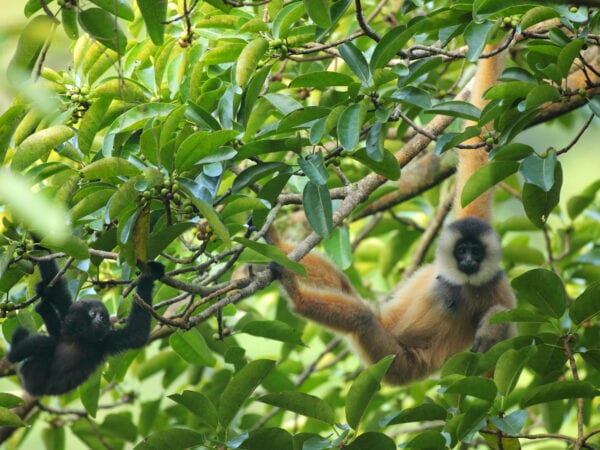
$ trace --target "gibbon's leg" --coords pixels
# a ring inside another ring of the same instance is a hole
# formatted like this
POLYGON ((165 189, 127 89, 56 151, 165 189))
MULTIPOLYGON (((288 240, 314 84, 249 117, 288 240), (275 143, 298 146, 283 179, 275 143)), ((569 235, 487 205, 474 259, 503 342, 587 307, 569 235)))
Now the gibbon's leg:
POLYGON ((492 316, 498 312, 507 311, 510 309, 502 305, 497 304, 488 309, 482 317, 478 325, 471 351, 476 352, 486 352, 494 345, 514 335, 515 333, 513 324, 509 323, 490 324, 489 321, 492 316))
POLYGON ((312 284, 306 285, 299 281, 297 275, 273 262, 270 266, 277 279, 279 279, 294 306, 294 310, 299 314, 307 318, 339 331, 349 333, 354 331, 375 319, 375 315, 372 309, 358 298, 344 293, 337 292, 330 288, 322 289, 312 284))
POLYGON ((310 285, 303 285, 293 273, 275 264, 271 264, 271 268, 279 279, 293 304, 295 311, 300 315, 336 331, 349 335, 351 341, 357 348, 362 359, 369 363, 374 363, 389 355, 395 355, 395 359, 392 364, 386 377, 388 382, 399 384, 427 374, 428 364, 422 356, 422 351, 403 344, 389 331, 384 327, 377 313, 361 300, 355 297, 310 285))
POLYGON ((6 358, 11 362, 18 362, 30 357, 42 355, 51 358, 54 352, 55 344, 55 339, 51 337, 38 334, 31 334, 24 328, 18 328, 13 334, 11 346, 6 358))

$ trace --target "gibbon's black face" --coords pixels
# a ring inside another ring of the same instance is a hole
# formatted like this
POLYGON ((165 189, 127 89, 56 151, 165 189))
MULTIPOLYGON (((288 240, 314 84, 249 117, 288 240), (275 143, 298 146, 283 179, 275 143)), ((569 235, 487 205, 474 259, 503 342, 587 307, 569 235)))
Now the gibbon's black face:
POLYGON ((84 301, 73 302, 64 320, 64 332, 74 338, 78 338, 93 342, 97 342, 103 339, 107 335, 111 328, 110 318, 107 309, 101 302, 93 300, 86 300, 84 301))
POLYGON ((465 285, 480 286, 492 280, 500 271, 501 246, 498 236, 487 222, 473 217, 468 217, 450 222, 442 231, 438 240, 435 263, 440 276, 449 282, 456 285, 465 285))
POLYGON ((485 257, 485 248, 478 239, 465 238, 458 241, 457 242, 454 248, 453 254, 460 271, 468 275, 474 274, 478 272, 482 261, 485 257))

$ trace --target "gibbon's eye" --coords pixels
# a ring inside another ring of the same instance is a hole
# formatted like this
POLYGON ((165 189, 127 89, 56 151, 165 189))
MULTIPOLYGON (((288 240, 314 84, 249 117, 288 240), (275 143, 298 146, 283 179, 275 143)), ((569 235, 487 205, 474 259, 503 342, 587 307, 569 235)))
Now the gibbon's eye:
POLYGON ((479 261, 481 261, 483 258, 483 252, 481 247, 479 246, 473 246, 472 250, 471 250, 473 258, 479 261))

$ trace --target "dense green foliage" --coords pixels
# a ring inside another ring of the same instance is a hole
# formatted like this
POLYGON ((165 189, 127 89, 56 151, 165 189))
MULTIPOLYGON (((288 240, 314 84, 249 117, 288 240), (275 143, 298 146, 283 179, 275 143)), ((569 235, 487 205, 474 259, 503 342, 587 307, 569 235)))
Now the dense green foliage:
POLYGON ((531 439, 535 448, 598 448, 600 444, 600 268, 597 192, 600 182, 587 179, 588 188, 561 201, 562 182, 579 176, 562 168, 562 155, 586 151, 577 138, 599 114, 598 10, 532 0, 370 1, 104 0, 27 0, 24 13, 28 19, 9 65, 7 81, 16 92, 10 107, 0 115, 0 281, 2 332, 7 344, 18 324, 37 330, 42 322, 33 309, 37 276, 30 232, 37 232, 56 257, 78 298, 99 296, 113 314, 125 318, 137 260, 159 259, 169 272, 156 291, 154 332, 147 348, 114 357, 80 389, 57 399, 22 400, 13 369, 7 367, 0 397, 0 436, 14 447, 74 448, 82 442, 91 448, 327 449, 462 448, 518 449, 531 439), (472 178, 462 196, 467 201, 495 184, 496 227, 505 245, 504 266, 520 301, 518 308, 493 319, 518 322, 520 335, 483 354, 461 353, 450 359, 438 375, 402 388, 380 385, 390 358, 363 370, 338 337, 293 315, 271 281, 270 271, 244 265, 274 261, 299 271, 298 265, 261 238, 274 222, 287 238, 301 242, 296 259, 319 244, 369 301, 385 296, 416 265, 431 258, 430 237, 445 215, 455 148, 489 124, 484 134, 492 162, 472 178), (467 102, 467 86, 479 58, 487 56, 485 43, 497 43, 509 59, 502 80, 485 94, 490 104, 482 112, 467 102), (565 137, 565 148, 536 148, 520 142, 523 130, 550 119, 565 137), (72 41, 69 66, 49 67, 47 55, 65 51, 52 44, 61 34, 72 41), (574 126, 581 114, 591 118, 582 126, 574 126))

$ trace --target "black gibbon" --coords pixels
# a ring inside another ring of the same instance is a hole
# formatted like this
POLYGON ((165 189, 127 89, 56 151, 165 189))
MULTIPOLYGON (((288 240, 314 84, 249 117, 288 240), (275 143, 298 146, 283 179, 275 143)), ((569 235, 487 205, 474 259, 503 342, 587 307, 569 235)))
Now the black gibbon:
MULTIPOLYGON (((304 278, 276 264, 270 264, 275 276, 281 283, 297 313, 344 335, 365 363, 371 364, 388 355, 396 356, 386 376, 386 381, 395 384, 403 384, 423 377, 440 368, 449 357, 458 352, 469 349, 483 353, 496 343, 514 335, 513 324, 489 324, 489 318, 497 312, 515 307, 515 298, 508 281, 500 267, 501 251, 499 238, 490 225, 491 193, 487 192, 463 208, 456 200, 455 220, 446 226, 439 236, 434 262, 420 269, 402 283, 389 300, 377 308, 363 300, 343 273, 322 257, 312 254, 307 255, 300 261, 308 272, 304 278)), ((502 55, 480 60, 472 92, 472 103, 480 109, 485 105, 482 99, 483 92, 495 83, 502 69, 502 55)), ((475 170, 487 162, 487 153, 484 149, 460 151, 457 175, 457 200, 466 181, 475 170)), ((293 245, 281 241, 273 230, 266 239, 288 253, 293 249, 293 245)), ((468 143, 480 143, 482 138, 475 138, 468 143)))
MULTIPOLYGON (((112 329, 109 314, 103 303, 93 300, 73 301, 65 279, 61 277, 53 287, 48 285, 59 272, 56 261, 40 261, 38 265, 42 281, 36 285, 36 290, 41 299, 35 309, 43 319, 49 335, 33 334, 23 327, 17 328, 13 334, 7 358, 11 363, 22 362, 18 370, 19 376, 24 389, 33 396, 58 395, 68 392, 83 383, 109 355, 144 346, 149 338, 151 318, 149 314, 133 301, 126 325, 120 328, 112 329)), ((148 262, 139 280, 137 293, 147 305, 152 305, 152 293, 154 282, 164 276, 164 266, 157 262, 148 262)))

